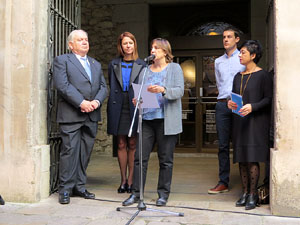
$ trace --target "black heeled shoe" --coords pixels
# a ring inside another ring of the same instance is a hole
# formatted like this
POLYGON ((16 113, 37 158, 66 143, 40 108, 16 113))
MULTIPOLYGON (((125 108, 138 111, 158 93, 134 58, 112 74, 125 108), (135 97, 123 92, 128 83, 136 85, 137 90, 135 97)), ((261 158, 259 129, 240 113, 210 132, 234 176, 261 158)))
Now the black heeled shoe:
POLYGON ((236 202, 236 207, 241 207, 246 205, 246 202, 248 198, 249 194, 247 193, 243 193, 239 200, 236 202))
POLYGON ((128 191, 128 184, 126 183, 122 185, 120 185, 120 186, 117 191, 119 192, 117 193, 124 193, 128 191))
POLYGON ((245 210, 249 210, 254 209, 257 205, 258 207, 258 195, 256 194, 249 194, 248 198, 245 205, 245 210))
POLYGON ((128 185, 127 189, 127 193, 132 193, 132 184, 130 185, 128 185))

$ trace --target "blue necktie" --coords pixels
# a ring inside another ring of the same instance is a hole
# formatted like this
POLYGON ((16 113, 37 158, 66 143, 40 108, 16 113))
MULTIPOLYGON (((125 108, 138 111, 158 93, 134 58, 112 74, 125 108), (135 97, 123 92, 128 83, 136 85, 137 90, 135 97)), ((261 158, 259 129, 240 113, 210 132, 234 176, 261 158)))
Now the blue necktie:
POLYGON ((83 62, 83 66, 85 70, 89 77, 90 81, 92 81, 91 72, 90 66, 89 65, 87 61, 87 58, 81 57, 81 59, 83 62))

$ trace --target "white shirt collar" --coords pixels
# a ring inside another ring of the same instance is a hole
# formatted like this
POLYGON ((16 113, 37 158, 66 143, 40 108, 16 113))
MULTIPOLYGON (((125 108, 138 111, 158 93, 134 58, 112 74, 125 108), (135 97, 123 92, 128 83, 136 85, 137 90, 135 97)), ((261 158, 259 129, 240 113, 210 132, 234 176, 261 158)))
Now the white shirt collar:
POLYGON ((225 56, 228 58, 232 57, 237 54, 239 54, 239 51, 236 47, 236 50, 232 53, 230 57, 228 56, 226 52, 225 51, 225 56))
POLYGON ((77 54, 73 53, 77 58, 77 59, 81 60, 83 58, 87 59, 87 55, 86 55, 83 57, 77 54))

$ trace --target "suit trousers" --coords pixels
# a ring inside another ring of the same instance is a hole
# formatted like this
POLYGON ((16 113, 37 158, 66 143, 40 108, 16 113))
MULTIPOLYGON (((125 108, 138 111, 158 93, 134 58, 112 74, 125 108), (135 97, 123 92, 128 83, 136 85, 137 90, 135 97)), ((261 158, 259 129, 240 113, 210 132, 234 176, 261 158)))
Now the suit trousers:
MULTIPOLYGON (((157 146, 157 153, 159 161, 159 174, 157 190, 159 197, 163 197, 168 199, 171 187, 172 176, 173 166, 173 154, 177 140, 177 135, 164 135, 164 119, 156 119, 154 120, 143 120, 142 129, 142 157, 143 179, 143 187, 145 187, 146 177, 148 165, 150 154, 156 142, 157 146)), ((140 170, 139 153, 140 150, 138 146, 135 155, 134 164, 133 187, 133 194, 139 197, 140 195, 140 170)))
POLYGON ((218 154, 219 166, 219 184, 223 184, 228 187, 229 182, 230 170, 230 159, 229 155, 230 145, 231 130, 232 118, 232 113, 230 109, 228 109, 227 104, 226 102, 217 102, 216 107, 216 124, 217 132, 219 143, 219 150, 218 154))
POLYGON ((97 132, 98 127, 98 123, 91 121, 89 117, 83 122, 71 123, 60 123, 60 128, 62 140, 62 143, 60 155, 59 180, 60 178, 59 193, 67 191, 72 193, 73 188, 81 192, 85 191, 86 177, 86 171, 90 158, 95 139, 97 132))

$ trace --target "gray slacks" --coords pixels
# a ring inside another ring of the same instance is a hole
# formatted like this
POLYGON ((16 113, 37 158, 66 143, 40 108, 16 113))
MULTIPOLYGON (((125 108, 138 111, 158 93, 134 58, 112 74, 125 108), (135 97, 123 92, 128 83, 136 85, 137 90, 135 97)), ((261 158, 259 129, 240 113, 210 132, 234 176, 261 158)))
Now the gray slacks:
POLYGON ((87 121, 75 123, 61 123, 60 126, 62 141, 60 156, 59 177, 60 181, 59 188, 59 194, 67 191, 71 193, 73 189, 75 189, 80 192, 85 191, 86 177, 86 171, 90 158, 95 138, 97 133, 98 123, 91 121, 88 116, 87 121))

